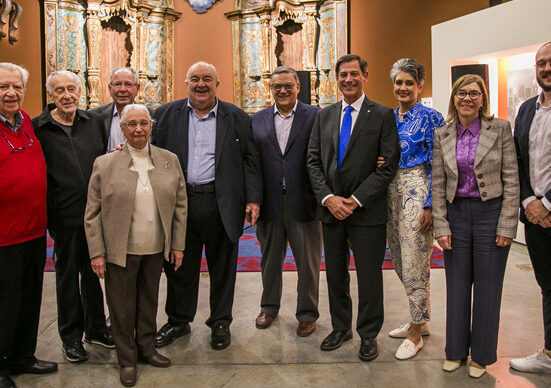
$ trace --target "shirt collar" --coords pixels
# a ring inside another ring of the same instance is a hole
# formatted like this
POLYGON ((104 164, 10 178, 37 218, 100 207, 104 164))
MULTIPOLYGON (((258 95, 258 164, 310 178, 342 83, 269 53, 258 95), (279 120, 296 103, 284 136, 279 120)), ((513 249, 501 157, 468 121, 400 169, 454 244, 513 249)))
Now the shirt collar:
POLYGON ((0 119, 4 125, 5 125, 11 130, 15 132, 17 132, 21 125, 24 119, 23 115, 19 110, 15 115, 15 123, 13 126, 11 123, 6 117, 1 114, 0 115, 0 119))
POLYGON ((538 97, 538 98, 536 102, 536 110, 538 110, 541 108, 545 110, 551 108, 551 105, 546 107, 546 106, 543 105, 543 97, 544 99, 543 91, 538 97))
POLYGON ((274 115, 278 114, 280 117, 285 118, 291 116, 295 114, 298 103, 298 98, 290 114, 286 116, 283 116, 279 110, 278 111, 277 104, 274 104, 274 115))
POLYGON ((467 131, 473 136, 477 136, 479 134, 481 127, 481 122, 480 118, 477 118, 474 123, 470 126, 466 128, 465 128, 460 125, 459 120, 457 123, 457 131, 458 137, 462 137, 467 131))
MULTIPOLYGON (((419 109, 422 105, 420 102, 416 102, 412 108, 404 114, 401 116, 404 118, 408 117, 406 118, 412 119, 417 113, 419 109)), ((399 109, 399 105, 395 110, 395 116, 398 117, 399 109)))
MULTIPOLYGON (((208 118, 212 113, 215 118, 217 114, 218 102, 219 101, 216 97, 216 101, 215 105, 204 118, 208 118)), ((193 107, 190 103, 189 98, 187 101, 187 105, 191 112, 192 112, 198 117, 193 107)))
POLYGON ((119 116, 118 113, 116 106, 115 102, 114 104, 113 102, 113 112, 112 116, 115 117, 119 116))
POLYGON ((342 107, 341 109, 343 113, 345 109, 345 108, 350 105, 351 105, 354 110, 358 112, 359 112, 363 103, 365 99, 365 95, 363 92, 362 94, 356 101, 351 104, 348 104, 343 98, 342 103, 342 107))

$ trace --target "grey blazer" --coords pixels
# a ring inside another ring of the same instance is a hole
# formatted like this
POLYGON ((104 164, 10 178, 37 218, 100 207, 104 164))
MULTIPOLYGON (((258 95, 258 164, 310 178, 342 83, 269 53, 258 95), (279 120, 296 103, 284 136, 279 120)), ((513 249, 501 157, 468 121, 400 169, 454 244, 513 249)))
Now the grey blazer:
MULTIPOLYGON (((125 267, 126 263, 127 246, 138 176, 137 172, 130 170, 133 158, 125 144, 122 151, 115 151, 98 157, 95 161, 89 185, 87 205, 85 215, 85 230, 91 259, 102 255, 110 263, 125 267)), ((150 145, 150 151, 153 167, 149 172, 149 177, 154 194, 165 237, 164 256, 168 261, 171 249, 183 251, 185 247, 187 208, 187 197, 184 177, 177 156, 169 151, 150 145)))
MULTIPOLYGON (((502 206, 497 228, 496 235, 512 238, 516 236, 520 191, 515 148, 511 128, 509 122, 496 118, 490 120, 482 119, 480 137, 475 157, 474 170, 482 202, 502 196, 502 206)), ((434 136, 432 183, 433 211, 433 219, 436 238, 447 235, 452 235, 447 219, 446 201, 451 204, 455 198, 458 182, 458 171, 456 157, 457 120, 445 126, 437 129, 434 136)))

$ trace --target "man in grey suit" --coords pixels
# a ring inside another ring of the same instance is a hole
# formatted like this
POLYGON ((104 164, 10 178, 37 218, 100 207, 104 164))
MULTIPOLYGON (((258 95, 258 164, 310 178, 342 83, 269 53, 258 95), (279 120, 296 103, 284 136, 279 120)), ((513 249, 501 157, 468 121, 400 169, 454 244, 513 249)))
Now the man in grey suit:
POLYGON ((268 328, 279 312, 282 288, 282 266, 289 243, 293 252, 298 272, 298 289, 296 317, 299 322, 296 335, 303 337, 312 334, 316 327, 315 321, 319 318, 318 306, 319 274, 321 255, 321 223, 315 219, 316 201, 310 183, 306 166, 306 154, 309 139, 318 108, 299 102, 297 98, 300 88, 298 75, 294 69, 280 65, 271 75, 270 83, 275 105, 256 113, 252 117, 253 137, 261 158, 263 181, 263 202, 257 227, 257 234, 262 253, 261 263, 263 290, 261 302, 261 311, 256 320, 256 327, 260 329, 268 328))
POLYGON ((108 87, 113 101, 99 106, 89 111, 100 116, 104 124, 108 141, 107 151, 111 150, 126 141, 122 133, 120 126, 120 115, 125 106, 129 104, 133 104, 138 93, 139 89, 139 78, 137 73, 132 67, 120 67, 112 70, 108 87))
POLYGON ((387 189, 396 172, 400 155, 400 150, 394 114, 391 109, 369 100, 362 91, 367 79, 367 62, 359 56, 350 54, 342 57, 337 61, 335 69, 338 86, 343 95, 343 100, 320 111, 317 115, 309 142, 307 164, 311 181, 318 203, 317 215, 322 222, 330 309, 333 330, 322 342, 321 349, 327 351, 339 348, 344 341, 352 338, 352 301, 350 297, 350 278, 348 270, 350 256, 349 244, 353 250, 358 282, 359 304, 357 322, 357 331, 361 338, 359 358, 364 361, 374 360, 378 354, 376 338, 382 325, 384 316, 382 274, 381 268, 385 253, 387 210, 387 189), (386 162, 382 167, 377 168, 377 155, 383 156, 386 162))

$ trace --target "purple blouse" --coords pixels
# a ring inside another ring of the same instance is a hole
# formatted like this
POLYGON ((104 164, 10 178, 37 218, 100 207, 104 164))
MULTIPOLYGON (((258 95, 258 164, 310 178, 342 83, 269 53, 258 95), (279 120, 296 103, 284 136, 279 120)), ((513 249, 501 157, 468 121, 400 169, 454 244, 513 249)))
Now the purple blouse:
POLYGON ((456 159, 458 170, 458 184, 456 194, 457 197, 468 198, 480 198, 480 194, 477 183, 474 171, 474 167, 475 157, 480 135, 481 123, 479 117, 470 127, 466 128, 462 127, 458 121, 457 126, 456 159))

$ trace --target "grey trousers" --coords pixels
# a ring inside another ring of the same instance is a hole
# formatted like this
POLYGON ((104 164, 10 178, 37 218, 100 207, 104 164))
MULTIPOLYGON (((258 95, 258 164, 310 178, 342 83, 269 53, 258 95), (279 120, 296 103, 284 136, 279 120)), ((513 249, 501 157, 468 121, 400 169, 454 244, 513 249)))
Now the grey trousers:
POLYGON ((145 357, 150 357, 156 354, 155 346, 156 320, 158 301, 159 284, 164 257, 162 253, 148 255, 127 255, 126 267, 121 267, 107 262, 107 269, 105 275, 106 299, 108 304, 112 326, 112 332, 119 364, 122 368, 137 365, 138 353, 145 357))
POLYGON ((281 217, 276 221, 259 221, 257 225, 257 236, 260 243, 262 255, 261 265, 263 289, 261 301, 261 311, 274 317, 279 313, 282 289, 282 268, 286 253, 288 241, 294 255, 298 273, 296 317, 298 321, 304 321, 315 322, 319 317, 318 307, 319 285, 319 276, 321 256, 322 240, 321 224, 317 221, 298 222, 294 220, 290 212, 285 195, 284 194, 281 217))
POLYGON ((444 250, 447 295, 446 312, 446 358, 453 360, 467 358, 470 350, 472 360, 481 366, 489 365, 497 362, 497 348, 501 300, 504 274, 510 246, 498 247, 495 242, 498 219, 501 211, 501 199, 497 198, 483 202, 479 200, 456 198, 453 203, 447 205, 447 217, 452 233, 452 250, 444 250), (472 316, 471 313, 471 291, 472 293, 472 316))

